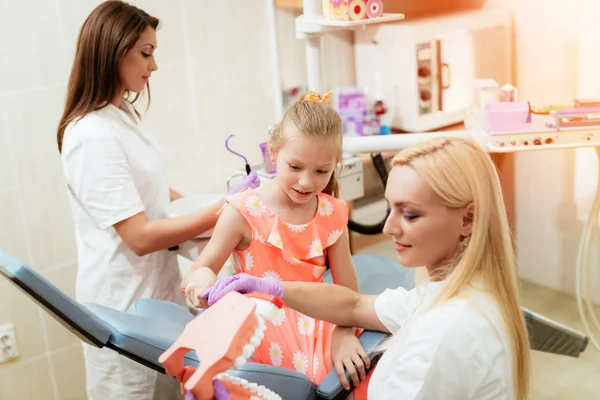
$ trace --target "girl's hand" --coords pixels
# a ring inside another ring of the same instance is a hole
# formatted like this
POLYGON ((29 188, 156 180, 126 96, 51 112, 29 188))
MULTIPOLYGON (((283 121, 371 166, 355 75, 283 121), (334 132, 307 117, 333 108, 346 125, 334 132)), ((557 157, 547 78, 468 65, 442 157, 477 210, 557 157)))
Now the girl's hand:
POLYGON ((209 288, 213 286, 217 279, 216 275, 210 268, 202 267, 187 274, 185 281, 186 283, 184 289, 186 297, 192 304, 195 308, 208 308, 209 305, 207 299, 201 298, 202 293, 206 291, 209 288))
POLYGON ((331 353, 332 357, 332 361, 342 385, 346 390, 350 390, 350 385, 346 377, 344 367, 348 372, 355 388, 366 376, 366 368, 370 368, 370 358, 362 346, 355 333, 357 329, 353 328, 336 327, 333 332, 331 353))

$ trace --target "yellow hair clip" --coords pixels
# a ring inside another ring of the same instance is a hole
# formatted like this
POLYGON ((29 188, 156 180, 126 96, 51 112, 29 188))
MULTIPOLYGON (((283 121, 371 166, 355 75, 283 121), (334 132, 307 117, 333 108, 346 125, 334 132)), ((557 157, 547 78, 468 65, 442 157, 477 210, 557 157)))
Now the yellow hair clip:
POLYGON ((331 92, 326 93, 321 99, 318 94, 314 93, 310 93, 304 96, 304 100, 319 102, 325 103, 331 95, 332 95, 333 91, 329 91, 331 92))

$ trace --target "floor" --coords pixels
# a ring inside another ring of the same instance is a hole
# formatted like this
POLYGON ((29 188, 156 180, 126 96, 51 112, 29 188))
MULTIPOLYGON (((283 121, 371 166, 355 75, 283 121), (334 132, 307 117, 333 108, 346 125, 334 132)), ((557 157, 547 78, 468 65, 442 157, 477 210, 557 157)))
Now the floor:
MULTIPOLYGON (((575 358, 532 351, 532 371, 531 400, 567 399, 574 400, 600 399, 600 352, 590 343, 587 348, 579 358, 575 358)), ((522 305, 527 308, 546 317, 583 332, 585 331, 579 317, 575 298, 522 281, 520 285, 522 305)), ((395 252, 391 241, 383 240, 383 236, 369 236, 353 235, 354 252, 359 253, 373 253, 395 258, 395 252)), ((600 305, 596 314, 600 316, 600 305)))

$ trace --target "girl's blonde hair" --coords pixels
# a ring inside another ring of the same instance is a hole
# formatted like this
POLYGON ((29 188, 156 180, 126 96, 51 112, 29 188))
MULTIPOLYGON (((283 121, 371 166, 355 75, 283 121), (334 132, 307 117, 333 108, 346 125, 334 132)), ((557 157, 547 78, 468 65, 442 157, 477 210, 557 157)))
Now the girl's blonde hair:
MULTIPOLYGON (((336 165, 342 160, 342 121, 338 113, 332 108, 325 103, 331 94, 331 91, 321 98, 316 93, 310 93, 295 102, 285 113, 280 123, 276 125, 269 138, 269 152, 271 159, 275 159, 279 151, 283 146, 287 139, 283 131, 285 127, 291 124, 302 134, 312 138, 320 139, 324 138, 330 140, 337 145, 336 165)), ((337 166, 333 172, 329 182, 322 192, 338 198, 339 193, 339 189, 337 177, 339 172, 337 166)))
POLYGON ((515 399, 520 400, 526 399, 529 391, 530 349, 526 325, 519 300, 515 257, 499 179, 494 165, 488 155, 473 141, 455 137, 433 139, 416 146, 405 149, 397 154, 392 161, 392 167, 406 165, 416 170, 447 207, 454 209, 464 208, 472 203, 474 207, 473 223, 471 235, 457 251, 456 257, 448 261, 447 268, 448 283, 436 299, 434 305, 457 297, 475 281, 480 282, 483 286, 496 300, 500 308, 511 346, 513 365, 515 399))

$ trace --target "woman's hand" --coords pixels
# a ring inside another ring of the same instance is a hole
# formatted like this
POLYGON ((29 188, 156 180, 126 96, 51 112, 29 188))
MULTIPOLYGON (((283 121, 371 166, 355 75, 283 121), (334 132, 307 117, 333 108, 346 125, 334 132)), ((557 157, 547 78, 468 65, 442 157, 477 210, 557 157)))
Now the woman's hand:
POLYGON ((207 308, 209 305, 206 299, 201 298, 201 295, 217 281, 217 275, 209 268, 201 267, 187 274, 185 280, 184 285, 185 294, 187 298, 192 304, 194 307, 201 308, 207 308))
POLYGON ((332 361, 342 385, 347 391, 351 388, 345 374, 344 367, 346 368, 355 387, 366 377, 366 368, 370 368, 370 359, 355 334, 356 330, 355 328, 336 327, 333 332, 331 353, 332 357, 332 361))
MULTIPOLYGON (((215 379, 213 380, 214 400, 231 400, 230 394, 227 388, 219 380, 215 379)), ((185 400, 196 400, 195 395, 190 391, 186 392, 185 400)))
POLYGON ((214 285, 200 294, 201 298, 210 306, 212 305, 229 293, 233 291, 243 294, 258 292, 273 295, 280 298, 283 298, 283 288, 280 281, 273 277, 261 278, 255 277, 245 273, 241 273, 218 280, 214 285))

